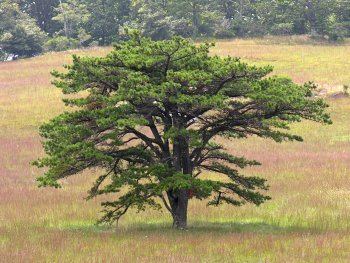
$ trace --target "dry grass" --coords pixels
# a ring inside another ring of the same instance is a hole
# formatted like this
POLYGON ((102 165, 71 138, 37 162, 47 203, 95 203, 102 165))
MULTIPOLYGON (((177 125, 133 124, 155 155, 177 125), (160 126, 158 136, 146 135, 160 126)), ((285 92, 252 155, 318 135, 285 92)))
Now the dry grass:
POLYGON ((276 74, 289 76, 295 81, 301 83, 313 80, 325 88, 338 90, 344 84, 350 84, 350 61, 349 57, 350 51, 350 43, 345 43, 341 45, 334 46, 330 45, 313 45, 307 42, 301 42, 301 44, 290 44, 284 41, 283 44, 276 44, 272 41, 268 39, 263 40, 259 39, 245 40, 224 41, 218 42, 213 51, 217 54, 224 56, 230 55, 240 57, 246 61, 252 62, 259 66, 268 64, 274 66, 276 74))
MULTIPOLYGON (((138 214, 133 212, 123 219, 119 228, 96 227, 94 223, 98 216, 99 204, 97 200, 87 202, 82 199, 95 175, 87 173, 65 181, 63 190, 38 189, 35 184, 36 171, 28 163, 42 153, 36 127, 65 109, 60 101, 61 94, 50 86, 50 70, 70 61, 68 51, 57 54, 49 54, 31 59, 0 64, 0 257, 3 262, 183 262, 350 262, 350 99, 329 100, 334 126, 323 126, 307 122, 296 125, 292 129, 305 136, 305 142, 278 144, 254 138, 244 141, 233 141, 228 148, 231 152, 259 160, 263 163, 263 167, 247 170, 246 174, 259 174, 269 180, 273 199, 260 207, 247 206, 239 208, 224 206, 217 208, 207 208, 204 203, 193 201, 190 206, 190 229, 186 232, 178 232, 171 229, 169 216, 165 213, 150 211, 138 214)), ((223 55, 237 55, 259 64, 272 63, 279 73, 292 75, 296 81, 314 80, 331 86, 350 81, 348 57, 350 46, 309 45, 305 44, 282 45, 254 40, 237 40, 219 42, 214 52, 223 55), (299 56, 304 53, 304 60, 299 56)), ((81 54, 105 54, 108 49, 76 51, 81 54)))

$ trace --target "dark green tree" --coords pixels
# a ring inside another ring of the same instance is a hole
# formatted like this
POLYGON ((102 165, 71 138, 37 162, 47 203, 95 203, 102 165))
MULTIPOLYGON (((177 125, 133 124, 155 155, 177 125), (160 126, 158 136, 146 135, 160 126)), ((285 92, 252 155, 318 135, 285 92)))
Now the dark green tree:
POLYGON ((6 0, 0 3, 0 53, 2 53, 2 59, 6 59, 9 55, 14 58, 27 57, 38 54, 42 51, 44 42, 46 38, 46 34, 36 25, 35 20, 31 18, 28 14, 21 12, 18 4, 8 0, 6 0))
POLYGON ((193 37, 210 36, 223 35, 222 30, 227 31, 228 26, 226 25, 229 19, 225 19, 225 14, 221 11, 223 8, 219 3, 219 1, 201 0, 182 0, 178 1, 172 0, 149 0, 145 1, 135 0, 134 3, 133 8, 135 15, 134 21, 138 22, 138 27, 143 34, 152 37, 154 40, 168 38, 174 35, 179 35, 185 37, 191 36, 193 37))
POLYGON ((187 209, 190 198, 207 199, 209 205, 217 206, 223 203, 239 206, 245 203, 261 204, 270 198, 260 192, 269 189, 264 178, 243 176, 239 169, 260 163, 229 154, 215 138, 224 137, 228 140, 244 139, 250 136, 257 136, 280 142, 287 140, 302 141, 301 137, 288 132, 289 124, 304 119, 330 124, 330 117, 325 111, 327 106, 323 100, 313 96, 313 85, 307 84, 299 86, 287 78, 266 77, 272 71, 271 67, 257 67, 248 65, 235 58, 223 58, 209 55, 210 44, 195 45, 188 41, 178 37, 162 41, 155 41, 132 34, 132 39, 119 45, 110 54, 103 58, 74 57, 72 65, 66 66, 66 73, 52 72, 56 79, 53 83, 66 94, 82 94, 77 98, 68 98, 63 101, 76 109, 60 115, 41 127, 40 131, 47 156, 35 162, 36 166, 48 168, 46 173, 38 179, 40 186, 60 187, 59 180, 92 168, 101 173, 89 192, 89 199, 101 195, 109 195, 111 199, 102 203, 105 213, 100 222, 115 222, 131 208, 144 211, 148 206, 158 209, 165 207, 173 217, 173 225, 177 228, 187 228, 187 209), (202 179, 202 172, 218 173, 222 179, 202 179))
POLYGON ((86 34, 84 27, 88 20, 91 15, 83 1, 75 0, 68 0, 64 2, 61 1, 57 8, 55 8, 56 16, 52 19, 57 21, 62 25, 62 29, 59 33, 63 35, 68 39, 73 38, 78 38, 78 36, 82 31, 86 34))
POLYGON ((106 45, 118 40, 119 36, 119 31, 122 26, 129 20, 131 4, 131 0, 117 0, 119 1, 111 0, 85 0, 87 7, 91 14, 89 21, 86 28, 91 35, 93 40, 98 42, 101 45, 106 45))
POLYGON ((198 37, 204 35, 211 35, 212 27, 209 25, 215 25, 217 21, 216 20, 218 15, 217 12, 220 7, 219 1, 203 0, 184 0, 178 1, 172 0, 174 1, 169 1, 169 9, 171 14, 175 14, 176 17, 186 19, 193 29, 193 37, 198 37))
POLYGON ((189 20, 182 17, 176 17, 177 13, 176 8, 174 8, 171 1, 155 0, 148 1, 134 1, 133 9, 134 19, 128 25, 133 28, 137 28, 144 35, 150 37, 154 40, 168 39, 175 35, 186 37, 192 36, 194 32, 194 28, 189 20))
POLYGON ((56 21, 52 19, 55 15, 54 9, 59 5, 60 1, 58 0, 17 0, 20 6, 22 11, 26 12, 29 15, 36 20, 38 26, 44 31, 50 35, 59 30, 59 25, 56 21))
POLYGON ((154 40, 168 39, 175 35, 197 38, 207 37, 224 38, 252 36, 307 34, 317 38, 322 38, 337 41, 350 36, 349 0, 210 0, 8 0, 4 1, 18 4, 22 12, 34 19, 39 27, 51 37, 45 48, 52 50, 58 50, 98 44, 105 45, 124 39, 123 28, 137 28, 143 35, 150 37, 154 40))

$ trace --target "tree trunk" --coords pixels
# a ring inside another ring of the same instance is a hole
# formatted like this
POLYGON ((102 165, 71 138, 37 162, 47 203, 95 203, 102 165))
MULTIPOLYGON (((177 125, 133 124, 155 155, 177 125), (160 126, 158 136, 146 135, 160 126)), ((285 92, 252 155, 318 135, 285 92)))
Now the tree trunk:
POLYGON ((307 13, 306 11, 306 16, 308 23, 309 21, 310 27, 310 34, 312 35, 316 35, 320 32, 318 32, 317 23, 317 19, 315 10, 314 5, 312 1, 307 1, 306 6, 308 9, 307 13))
MULTIPOLYGON (((188 195, 188 189, 179 189, 175 190, 169 190, 168 195, 172 212, 173 220, 173 227, 179 229, 187 229, 187 212, 189 196, 188 195)), ((173 164, 176 171, 189 175, 192 174, 191 164, 189 152, 189 140, 188 136, 185 137, 181 135, 174 139, 173 148, 173 164)), ((175 127, 180 131, 184 126, 184 124, 180 122, 178 118, 175 117, 173 122, 175 127)), ((176 111, 173 116, 177 115, 176 111)))
POLYGON ((187 189, 177 190, 176 196, 172 197, 171 204, 173 220, 173 227, 177 229, 186 229, 187 227, 187 218, 188 198, 188 193, 187 189))
POLYGON ((197 0, 193 0, 195 1, 192 1, 192 21, 194 28, 194 37, 197 37, 199 32, 200 19, 199 14, 198 5, 197 0))

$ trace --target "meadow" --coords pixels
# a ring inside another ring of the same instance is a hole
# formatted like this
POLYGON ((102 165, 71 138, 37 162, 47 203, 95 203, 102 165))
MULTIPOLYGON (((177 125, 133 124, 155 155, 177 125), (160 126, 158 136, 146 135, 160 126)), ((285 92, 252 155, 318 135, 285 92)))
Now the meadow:
POLYGON ((292 130, 304 136, 304 143, 286 143, 280 144, 255 138, 230 142, 230 152, 260 161, 263 166, 244 170, 247 175, 257 174, 267 179, 271 188, 269 192, 272 200, 259 207, 252 206, 208 208, 203 202, 191 201, 189 211, 189 231, 176 231, 171 228, 171 217, 165 212, 150 211, 139 213, 132 212, 121 219, 118 227, 95 226, 99 215, 99 200, 85 202, 84 198, 96 174, 90 171, 63 182, 63 189, 38 189, 34 178, 40 173, 29 163, 43 154, 38 133, 39 125, 65 110, 61 100, 62 94, 50 85, 52 69, 60 69, 62 64, 71 62, 70 54, 76 53, 83 55, 105 55, 111 48, 98 48, 47 54, 29 59, 0 63, 0 262, 350 262, 350 97, 331 95, 342 90, 342 84, 350 84, 350 44, 335 45, 310 43, 306 41, 287 41, 283 39, 251 39, 246 40, 219 41, 213 50, 213 54, 239 56, 244 60, 257 65, 274 65, 276 74, 288 75, 298 83, 313 80, 319 84, 322 95, 326 97, 334 124, 329 126, 306 122, 292 126, 292 130))

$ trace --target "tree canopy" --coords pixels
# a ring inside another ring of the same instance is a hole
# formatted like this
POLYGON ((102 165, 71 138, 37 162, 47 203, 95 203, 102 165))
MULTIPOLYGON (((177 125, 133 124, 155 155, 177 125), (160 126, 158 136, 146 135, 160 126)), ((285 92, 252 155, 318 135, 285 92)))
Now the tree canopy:
POLYGON ((271 76, 272 68, 251 66, 236 58, 228 57, 224 58, 209 55, 210 44, 196 45, 180 37, 175 37, 170 40, 156 41, 133 34, 131 39, 116 46, 114 50, 105 57, 73 57, 73 64, 65 66, 66 72, 52 72, 57 79, 52 83, 65 94, 77 94, 74 98, 68 97, 63 101, 75 110, 64 112, 40 128, 44 148, 47 155, 34 163, 39 167, 46 167, 47 171, 37 179, 41 186, 60 187, 59 180, 79 173, 88 169, 97 168, 90 176, 99 176, 89 192, 88 198, 104 195, 109 196, 109 201, 103 202, 104 214, 100 222, 115 222, 130 209, 144 210, 149 207, 157 209, 166 208, 173 217, 175 227, 185 228, 187 224, 187 206, 191 198, 207 200, 208 205, 217 206, 223 203, 239 206, 246 203, 261 204, 270 198, 263 193, 268 189, 265 179, 241 174, 241 168, 260 164, 256 161, 229 154, 226 147, 216 139, 221 137, 233 141, 251 136, 256 136, 277 141, 302 141, 301 137, 290 132, 289 124, 305 119, 322 123, 331 123, 330 117, 325 111, 327 104, 313 95, 314 86, 310 84, 298 85, 287 78, 271 76), (202 173, 216 173, 219 179, 204 179, 202 173))
POLYGON ((46 35, 36 24, 34 19, 27 14, 21 12, 18 4, 6 0, 0 3, 0 55, 2 52, 3 60, 6 60, 9 56, 13 56, 15 58, 33 56, 42 52, 46 35))

